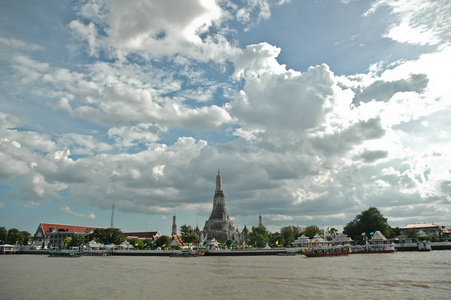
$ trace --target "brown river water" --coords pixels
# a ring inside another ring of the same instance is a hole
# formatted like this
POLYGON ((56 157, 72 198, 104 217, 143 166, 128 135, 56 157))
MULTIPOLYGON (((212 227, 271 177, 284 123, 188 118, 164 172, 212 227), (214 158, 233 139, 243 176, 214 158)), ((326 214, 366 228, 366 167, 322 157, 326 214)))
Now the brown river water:
POLYGON ((444 250, 428 252, 399 252, 391 254, 358 254, 336 257, 308 258, 300 255, 292 256, 238 256, 208 257, 148 257, 112 256, 102 257, 90 256, 75 258, 48 257, 44 255, 0 255, 0 299, 197 299, 451 299, 451 251, 444 250))

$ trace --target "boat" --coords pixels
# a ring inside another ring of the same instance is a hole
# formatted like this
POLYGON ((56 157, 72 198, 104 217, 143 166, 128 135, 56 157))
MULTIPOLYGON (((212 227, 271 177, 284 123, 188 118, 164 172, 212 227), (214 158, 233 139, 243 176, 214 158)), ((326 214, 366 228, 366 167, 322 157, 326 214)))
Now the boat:
POLYGON ((80 257, 85 255, 83 251, 67 251, 61 250, 63 251, 49 251, 49 257, 72 257, 72 258, 76 257, 80 257))
POLYGON ((193 251, 191 252, 186 252, 176 253, 169 256, 171 257, 193 257, 204 256, 204 252, 201 252, 193 251))
POLYGON ((322 246, 315 247, 311 247, 304 250, 303 254, 308 257, 315 257, 334 256, 338 256, 347 255, 351 253, 351 249, 349 244, 344 245, 322 246))
POLYGON ((383 253, 393 253, 397 251, 394 244, 385 238, 385 237, 380 231, 376 231, 373 235, 370 241, 367 241, 365 245, 356 245, 351 247, 351 254, 362 254, 383 253))

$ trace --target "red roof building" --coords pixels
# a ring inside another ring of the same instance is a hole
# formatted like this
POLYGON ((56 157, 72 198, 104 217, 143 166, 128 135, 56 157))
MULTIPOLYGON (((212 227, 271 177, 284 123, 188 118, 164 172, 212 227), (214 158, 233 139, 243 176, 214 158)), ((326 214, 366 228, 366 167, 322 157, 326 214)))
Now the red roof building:
POLYGON ((36 245, 43 244, 43 248, 60 247, 63 245, 63 241, 68 237, 72 237, 76 234, 80 234, 84 235, 86 239, 89 239, 89 235, 93 233, 94 229, 100 228, 102 227, 83 226, 71 225, 48 223, 40 223, 34 236, 35 242, 36 245))

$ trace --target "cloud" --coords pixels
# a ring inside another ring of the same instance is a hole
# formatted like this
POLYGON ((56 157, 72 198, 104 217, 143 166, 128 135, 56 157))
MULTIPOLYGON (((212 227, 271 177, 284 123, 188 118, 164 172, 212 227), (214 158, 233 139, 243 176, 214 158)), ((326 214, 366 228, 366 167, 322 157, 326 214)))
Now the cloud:
POLYGON ((88 215, 77 213, 73 212, 71 208, 67 206, 65 206, 61 208, 60 211, 67 214, 73 215, 80 218, 84 218, 94 220, 96 219, 96 216, 92 213, 91 213, 88 215))
POLYGON ((381 7, 388 7, 397 18, 393 23, 386 34, 387 37, 399 42, 424 45, 432 45, 449 44, 451 40, 451 26, 448 21, 451 9, 451 4, 447 0, 433 1, 424 1, 420 0, 412 1, 408 1, 378 0, 372 6, 364 15, 368 15, 374 12, 381 7))
POLYGON ((220 25, 224 17, 224 11, 213 1, 202 1, 190 0, 181 2, 171 1, 162 2, 154 1, 135 1, 131 4, 126 5, 120 1, 92 2, 81 5, 79 13, 82 19, 71 21, 70 27, 76 35, 87 42, 91 55, 98 55, 100 49, 122 59, 131 53, 137 53, 143 57, 148 58, 156 56, 170 56, 179 54, 201 60, 220 59, 229 51, 234 49, 222 35, 213 33, 210 29, 220 25))

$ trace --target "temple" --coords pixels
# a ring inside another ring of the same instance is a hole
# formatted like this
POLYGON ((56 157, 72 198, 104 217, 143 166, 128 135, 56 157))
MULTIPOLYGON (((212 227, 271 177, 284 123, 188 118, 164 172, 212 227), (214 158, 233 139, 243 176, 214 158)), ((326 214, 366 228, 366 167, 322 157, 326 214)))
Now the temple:
POLYGON ((218 173, 216 177, 216 187, 214 196, 213 201, 213 208, 211 214, 209 218, 205 223, 204 227, 203 232, 205 239, 211 240, 215 239, 220 243, 224 243, 228 240, 232 240, 232 241, 237 239, 236 235, 237 231, 236 231, 232 220, 230 219, 225 206, 225 198, 222 185, 222 178, 218 169, 218 173))

